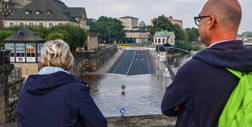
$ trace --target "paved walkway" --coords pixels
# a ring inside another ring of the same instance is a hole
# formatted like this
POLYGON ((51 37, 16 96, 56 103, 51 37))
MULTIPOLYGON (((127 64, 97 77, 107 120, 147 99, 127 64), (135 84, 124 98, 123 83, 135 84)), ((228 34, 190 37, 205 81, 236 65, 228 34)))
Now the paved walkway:
POLYGON ((156 75, 163 73, 164 69, 165 71, 165 66, 164 62, 158 62, 158 53, 154 50, 149 50, 150 53, 152 57, 155 69, 156 75), (159 63, 159 67, 158 65, 159 63))

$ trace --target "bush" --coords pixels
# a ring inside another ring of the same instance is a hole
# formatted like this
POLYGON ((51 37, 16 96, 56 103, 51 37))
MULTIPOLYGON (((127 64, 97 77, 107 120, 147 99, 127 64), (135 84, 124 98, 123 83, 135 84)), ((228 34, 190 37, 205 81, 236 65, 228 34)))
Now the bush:
POLYGON ((201 47, 201 46, 197 44, 198 45, 193 45, 192 48, 193 51, 200 51, 204 49, 204 47, 201 47))

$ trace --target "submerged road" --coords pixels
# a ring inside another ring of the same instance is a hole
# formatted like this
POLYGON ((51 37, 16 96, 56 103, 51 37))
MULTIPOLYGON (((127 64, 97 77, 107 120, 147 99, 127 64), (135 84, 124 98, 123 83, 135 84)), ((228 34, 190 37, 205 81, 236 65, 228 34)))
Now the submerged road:
POLYGON ((122 54, 110 69, 108 72, 109 73, 113 73, 127 75, 133 75, 146 74, 150 74, 155 73, 153 65, 152 59, 150 56, 149 52, 145 50, 125 50, 122 54))

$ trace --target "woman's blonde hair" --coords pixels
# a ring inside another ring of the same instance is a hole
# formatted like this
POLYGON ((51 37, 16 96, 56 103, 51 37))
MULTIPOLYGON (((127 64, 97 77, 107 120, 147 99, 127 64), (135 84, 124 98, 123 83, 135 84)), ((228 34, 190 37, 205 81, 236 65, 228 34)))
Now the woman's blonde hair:
POLYGON ((41 52, 41 56, 40 65, 43 67, 47 66, 51 66, 60 67, 66 70, 70 70, 71 66, 73 66, 74 62, 74 59, 69 47, 67 43, 62 40, 58 39, 59 40, 53 40, 49 41, 44 44, 42 49, 41 52))

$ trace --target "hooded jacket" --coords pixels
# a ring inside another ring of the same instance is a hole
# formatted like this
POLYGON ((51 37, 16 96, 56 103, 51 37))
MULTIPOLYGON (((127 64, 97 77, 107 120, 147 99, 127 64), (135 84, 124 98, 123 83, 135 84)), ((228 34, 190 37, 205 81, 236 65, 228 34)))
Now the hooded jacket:
POLYGON ((252 71, 252 49, 244 46, 242 41, 235 40, 233 41, 229 41, 217 44, 198 53, 189 61, 180 68, 177 73, 171 85, 167 87, 162 102, 161 107, 162 113, 168 116, 178 116, 176 127, 198 127, 198 125, 201 127, 217 127, 219 118, 229 97, 239 81, 239 80, 236 76, 232 74, 224 68, 229 68, 245 72, 249 72, 252 71), (178 111, 174 111, 176 106, 180 107, 178 111))
POLYGON ((80 82, 75 79, 73 75, 68 72, 64 71, 56 71, 58 72, 48 74, 44 74, 30 75, 26 82, 21 89, 20 96, 18 102, 16 111, 18 115, 18 127, 82 127, 86 126, 91 127, 106 127, 108 123, 96 105, 91 96, 89 90, 89 84, 84 82, 80 82))

